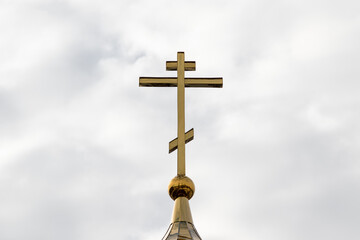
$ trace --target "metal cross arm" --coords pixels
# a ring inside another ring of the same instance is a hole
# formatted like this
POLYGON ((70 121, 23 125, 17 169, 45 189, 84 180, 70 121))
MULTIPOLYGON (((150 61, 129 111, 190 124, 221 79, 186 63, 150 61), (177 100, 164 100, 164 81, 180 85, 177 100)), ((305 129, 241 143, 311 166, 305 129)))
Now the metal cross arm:
MULTIPOLYGON (((178 138, 177 138, 173 139, 173 140, 169 142, 169 153, 173 152, 174 151, 178 148, 178 138)), ((194 130, 193 128, 191 129, 185 133, 185 144, 189 142, 194 139, 194 130)))
MULTIPOLYGON (((187 71, 195 71, 196 69, 196 65, 195 61, 185 61, 184 64, 184 70, 187 71)), ((177 61, 167 61, 166 64, 166 70, 169 71, 177 71, 177 61)))
MULTIPOLYGON (((140 77, 139 80, 139 86, 142 87, 177 87, 178 83, 177 78, 175 77, 140 77)), ((223 79, 221 78, 186 78, 184 79, 185 87, 205 87, 218 88, 222 88, 223 84, 223 79)))

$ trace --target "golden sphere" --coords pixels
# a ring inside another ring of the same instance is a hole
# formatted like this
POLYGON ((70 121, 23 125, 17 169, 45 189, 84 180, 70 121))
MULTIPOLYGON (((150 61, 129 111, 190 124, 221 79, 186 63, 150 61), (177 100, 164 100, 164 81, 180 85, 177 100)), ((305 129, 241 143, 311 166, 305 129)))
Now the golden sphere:
POLYGON ((184 175, 178 175, 172 179, 169 184, 168 189, 169 194, 172 199, 174 200, 179 197, 185 197, 189 199, 190 200, 191 199, 193 195, 195 190, 195 186, 192 180, 188 177, 184 175))

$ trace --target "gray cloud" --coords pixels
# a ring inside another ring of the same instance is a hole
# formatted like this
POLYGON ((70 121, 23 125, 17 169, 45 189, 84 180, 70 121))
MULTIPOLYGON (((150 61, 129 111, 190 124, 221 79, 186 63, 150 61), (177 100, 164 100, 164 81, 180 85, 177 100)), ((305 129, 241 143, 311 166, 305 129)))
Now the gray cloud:
POLYGON ((195 128, 195 140, 187 144, 187 172, 196 184, 196 193, 190 204, 197 229, 204 239, 338 239, 342 238, 357 239, 359 218, 359 131, 359 49, 358 4, 354 1, 257 2, 207 1, 174 3, 166 1, 33 1, 1 3, 0 80, 0 239, 160 239, 168 227, 173 204, 166 192, 168 182, 176 173, 176 153, 167 154, 167 142, 176 137, 176 90, 166 88, 138 88, 138 76, 175 76, 172 72, 165 72, 165 60, 176 60, 176 51, 185 51, 187 60, 196 60, 197 70, 187 76, 224 76, 224 89, 186 89, 186 128, 195 128))

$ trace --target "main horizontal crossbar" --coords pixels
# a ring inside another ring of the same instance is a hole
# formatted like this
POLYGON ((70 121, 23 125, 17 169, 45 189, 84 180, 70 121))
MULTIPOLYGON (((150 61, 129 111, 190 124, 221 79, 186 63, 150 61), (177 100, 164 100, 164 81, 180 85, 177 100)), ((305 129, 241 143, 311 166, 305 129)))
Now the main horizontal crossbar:
MULTIPOLYGON (((177 78, 175 77, 140 77, 139 80, 139 86, 148 87, 177 87, 177 78)), ((223 79, 221 78, 185 78, 185 87, 207 87, 218 88, 222 88, 223 84, 223 79)))

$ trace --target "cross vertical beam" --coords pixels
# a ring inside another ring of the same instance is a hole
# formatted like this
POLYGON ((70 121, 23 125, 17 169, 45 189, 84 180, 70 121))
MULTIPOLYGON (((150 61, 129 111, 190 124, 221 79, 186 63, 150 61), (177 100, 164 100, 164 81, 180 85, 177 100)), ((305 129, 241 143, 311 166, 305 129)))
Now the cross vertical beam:
POLYGON ((177 153, 178 157, 177 168, 177 174, 180 175, 185 175, 185 84, 184 73, 185 69, 184 65, 184 52, 178 52, 177 55, 177 81, 178 79, 177 88, 177 93, 178 115, 178 149, 177 153))

